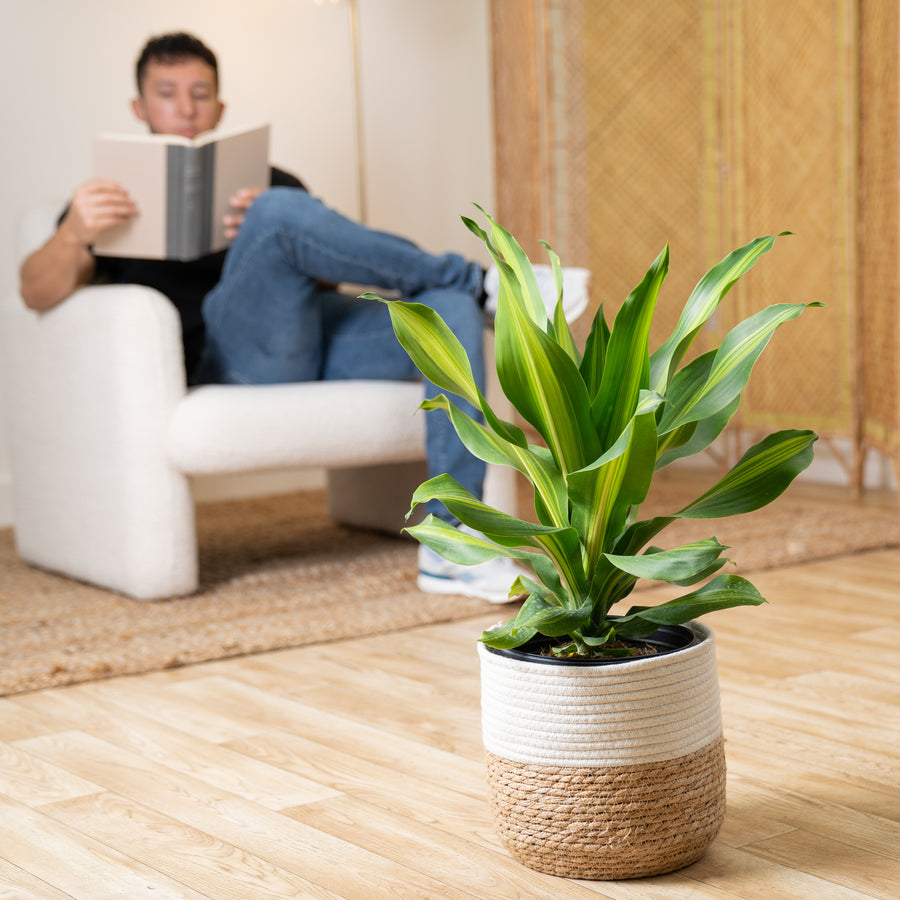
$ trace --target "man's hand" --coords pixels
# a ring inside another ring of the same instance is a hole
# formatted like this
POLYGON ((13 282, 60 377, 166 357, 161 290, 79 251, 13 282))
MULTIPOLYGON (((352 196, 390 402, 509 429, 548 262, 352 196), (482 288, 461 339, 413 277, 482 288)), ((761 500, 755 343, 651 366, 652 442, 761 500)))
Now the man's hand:
POLYGON ((233 240, 237 235, 244 220, 246 212, 258 196, 264 192, 265 188, 247 188, 239 190, 230 200, 228 205, 237 212, 226 214, 223 219, 225 230, 225 237, 229 240, 233 240))
POLYGON ((126 222, 138 213, 137 207, 124 188, 114 182, 97 178, 80 185, 74 192, 69 209, 59 227, 72 239, 85 248, 90 247, 104 230, 126 222))
POLYGON ((125 190, 113 181, 94 179, 81 185, 75 190, 68 211, 54 234, 44 245, 26 258, 20 269, 20 287, 22 298, 28 307, 37 310, 49 309, 66 299, 78 286, 89 283, 95 270, 95 261, 90 248, 104 230, 127 221, 137 214, 137 208, 125 190))

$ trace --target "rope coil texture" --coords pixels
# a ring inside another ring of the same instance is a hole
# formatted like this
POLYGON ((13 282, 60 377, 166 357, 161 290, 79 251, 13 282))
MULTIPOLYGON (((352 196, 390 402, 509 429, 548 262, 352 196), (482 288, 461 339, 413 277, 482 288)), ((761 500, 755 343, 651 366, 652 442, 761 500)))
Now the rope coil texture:
POLYGON ((725 763, 713 636, 706 626, 691 624, 701 642, 676 653, 632 660, 616 665, 570 667, 515 660, 493 654, 481 645, 483 733, 488 762, 489 794, 499 836, 512 855, 531 868, 560 876, 593 879, 641 877, 674 870, 697 860, 718 832, 725 814, 725 763))

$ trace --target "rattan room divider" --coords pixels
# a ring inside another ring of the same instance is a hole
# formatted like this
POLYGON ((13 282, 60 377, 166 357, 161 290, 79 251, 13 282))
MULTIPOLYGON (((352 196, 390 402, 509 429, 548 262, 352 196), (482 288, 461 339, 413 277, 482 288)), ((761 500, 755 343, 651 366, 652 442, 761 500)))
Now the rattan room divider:
POLYGON ((896 0, 567 0, 491 0, 498 216, 533 256, 541 256, 540 238, 548 241, 567 264, 588 266, 593 272, 593 302, 613 313, 665 244, 670 244, 670 272, 658 306, 659 325, 669 330, 683 300, 704 271, 732 249, 760 235, 791 231, 729 296, 703 339, 718 343, 732 324, 772 302, 823 301, 827 308, 810 312, 780 330, 761 360, 722 453, 734 457, 758 429, 809 427, 819 432, 845 470, 849 486, 861 488, 866 451, 876 448, 896 464, 900 450, 900 375, 897 368, 900 274, 900 180, 898 176, 898 13, 896 0))

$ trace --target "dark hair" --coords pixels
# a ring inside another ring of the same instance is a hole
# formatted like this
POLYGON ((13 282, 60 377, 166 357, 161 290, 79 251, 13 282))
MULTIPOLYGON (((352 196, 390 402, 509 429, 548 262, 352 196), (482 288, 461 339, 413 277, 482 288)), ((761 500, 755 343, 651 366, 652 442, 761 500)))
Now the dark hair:
POLYGON ((142 83, 147 65, 151 62, 169 64, 178 62, 191 58, 199 58, 213 69, 217 91, 219 86, 217 59, 215 53, 198 38, 186 32, 177 32, 165 34, 150 38, 141 52, 136 64, 136 77, 138 93, 142 94, 142 83))

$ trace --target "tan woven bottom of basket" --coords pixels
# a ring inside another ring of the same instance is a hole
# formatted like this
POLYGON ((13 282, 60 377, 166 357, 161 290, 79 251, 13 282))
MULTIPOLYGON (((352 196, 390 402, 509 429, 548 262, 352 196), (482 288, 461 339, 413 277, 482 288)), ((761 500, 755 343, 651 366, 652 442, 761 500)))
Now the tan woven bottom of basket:
POLYGON ((673 871, 696 861, 718 833, 725 815, 725 763, 723 742, 721 738, 703 750, 662 763, 606 768, 567 768, 511 762, 488 753, 488 776, 490 799, 500 837, 509 852, 522 863, 535 870, 564 877, 603 880, 643 877, 673 871))

